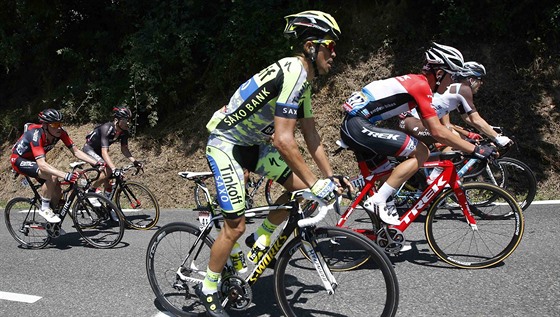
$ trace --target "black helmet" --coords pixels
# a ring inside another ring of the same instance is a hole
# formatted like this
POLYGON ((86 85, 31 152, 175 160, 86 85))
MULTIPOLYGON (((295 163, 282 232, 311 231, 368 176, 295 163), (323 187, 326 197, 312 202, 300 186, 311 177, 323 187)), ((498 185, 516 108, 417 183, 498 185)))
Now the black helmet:
POLYGON ((63 117, 62 113, 55 109, 53 109, 49 108, 42 111, 38 114, 39 121, 42 123, 62 122, 63 118, 63 117))
POLYGON ((319 11, 310 10, 286 16, 286 26, 284 31, 284 35, 289 38, 294 38, 299 40, 318 39, 323 39, 328 35, 334 40, 338 40, 341 33, 341 31, 335 19, 329 14, 319 11))
POLYGON ((132 114, 130 110, 126 107, 114 107, 113 110, 114 117, 119 119, 126 118, 128 119, 131 118, 132 114))

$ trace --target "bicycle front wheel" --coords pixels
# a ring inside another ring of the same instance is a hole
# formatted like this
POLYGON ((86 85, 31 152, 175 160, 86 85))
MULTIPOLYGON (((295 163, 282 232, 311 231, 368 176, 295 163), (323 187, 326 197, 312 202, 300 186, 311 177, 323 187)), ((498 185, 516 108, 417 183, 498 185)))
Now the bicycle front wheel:
POLYGON ((275 295, 279 306, 286 316, 394 316, 397 310, 399 294, 397 278, 391 263, 383 251, 364 236, 345 229, 344 228, 317 228, 314 235, 317 240, 316 254, 324 260, 335 279, 334 294, 329 295, 325 289, 321 278, 317 272, 314 265, 302 251, 303 247, 301 239, 297 238, 289 242, 280 255, 275 271, 275 295), (353 257, 355 252, 368 254, 367 261, 357 269, 346 271, 334 271, 332 266, 339 262, 346 262, 346 257, 353 257))
POLYGON ((27 198, 19 197, 13 199, 8 202, 5 208, 5 222, 9 232, 12 236, 23 248, 38 249, 45 247, 50 242, 50 237, 45 227, 48 222, 37 213, 40 209, 39 204, 34 204, 32 200, 27 198))
POLYGON ((266 200, 268 205, 274 205, 278 198, 283 195, 286 191, 284 187, 278 183, 274 182, 274 181, 270 179, 266 181, 265 190, 265 194, 266 200))
POLYGON ((145 186, 139 183, 132 181, 127 181, 118 187, 115 196, 115 201, 117 206, 123 213, 126 224, 129 228, 140 230, 148 230, 155 226, 155 225, 159 219, 160 211, 158 201, 149 189, 145 186))
POLYGON ((72 216, 75 227, 78 232, 87 243, 93 247, 105 249, 113 247, 119 243, 124 235, 125 225, 124 218, 120 210, 112 201, 101 195, 93 193, 84 193, 78 195, 73 206, 72 216))
POLYGON ((467 223, 461 207, 457 203, 458 199, 452 190, 446 191, 437 198, 428 212, 425 227, 426 238, 430 247, 437 256, 447 263, 460 268, 484 268, 498 264, 510 255, 520 243, 524 230, 524 220, 521 209, 513 197, 505 190, 492 184, 472 182, 463 185, 463 189, 473 216, 476 221, 476 226, 471 226, 467 223), (488 197, 493 197, 490 203, 488 197))
MULTIPOLYGON (((527 209, 535 198, 537 186, 537 181, 532 169, 524 163, 516 159, 508 157, 503 157, 497 160, 496 159, 497 166, 488 163, 488 165, 492 173, 492 179, 496 181, 497 185, 507 190, 517 201, 523 210, 527 209)), ((485 178, 491 178, 486 173, 485 178)))
POLYGON ((194 286, 202 282, 206 274, 206 270, 210 255, 210 250, 214 241, 209 235, 197 240, 201 233, 198 227, 187 223, 176 222, 168 224, 157 230, 149 243, 146 256, 146 267, 148 279, 151 287, 158 300, 168 311, 177 316, 205 316, 206 311, 194 292, 194 286))

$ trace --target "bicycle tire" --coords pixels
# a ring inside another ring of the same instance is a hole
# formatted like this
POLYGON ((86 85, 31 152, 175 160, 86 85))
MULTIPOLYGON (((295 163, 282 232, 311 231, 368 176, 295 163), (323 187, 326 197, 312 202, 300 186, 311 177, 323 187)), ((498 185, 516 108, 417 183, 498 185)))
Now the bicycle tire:
POLYGON ((5 215, 5 222, 8 230, 14 239, 19 243, 22 248, 31 249, 39 249, 43 248, 49 243, 51 239, 45 227, 46 221, 38 213, 40 206, 31 199, 20 197, 11 199, 7 204, 4 211, 5 215))
POLYGON ((177 316, 206 316, 206 311, 194 292, 194 286, 203 280, 206 273, 206 269, 210 255, 210 250, 214 242, 210 235, 198 240, 199 246, 193 246, 201 232, 199 228, 189 223, 175 222, 163 226, 156 231, 149 243, 146 255, 146 271, 150 285, 159 303, 163 305, 167 310, 177 316), (182 267, 187 252, 192 247, 201 252, 195 252, 190 260, 188 268, 182 267), (181 273, 193 280, 189 282, 178 280, 177 273, 182 266, 181 273))
POLYGON ((438 196, 428 211, 425 223, 425 232, 428 244, 434 253, 445 262, 456 267, 472 269, 491 267, 505 260, 518 246, 522 238, 524 230, 524 219, 521 209, 515 200, 507 191, 493 184, 472 182, 463 185, 463 190, 476 223, 476 229, 466 223, 462 210, 457 203, 457 199, 453 191, 449 190, 438 196), (511 213, 509 217, 488 217, 494 214, 500 215, 511 213), (492 203, 486 202, 490 196, 495 198, 492 203))
POLYGON ((391 263, 382 250, 364 236, 346 229, 330 227, 326 228, 315 228, 315 238, 324 241, 329 241, 330 248, 326 243, 319 243, 316 248, 325 260, 328 266, 332 268, 331 263, 347 255, 346 250, 358 250, 369 253, 368 261, 358 269, 347 271, 331 271, 335 277, 337 284, 334 295, 328 295, 312 263, 300 251, 303 247, 301 239, 296 238, 289 242, 285 247, 279 257, 275 268, 274 281, 274 289, 277 302, 285 316, 362 316, 395 316, 398 307, 399 293, 397 277, 391 263))
POLYGON ((265 195, 266 201, 268 205, 274 205, 278 198, 283 195, 286 191, 283 186, 277 183, 272 180, 268 179, 266 182, 265 189, 265 195))
POLYGON ((492 164, 488 165, 490 168, 494 177, 497 181, 499 186, 505 189, 516 199, 523 211, 527 209, 535 198, 537 189, 537 181, 535 175, 528 165, 517 159, 508 157, 503 157, 495 161, 500 165, 498 169, 492 164), (501 178, 495 178, 501 176, 501 178))
MULTIPOLYGON (((338 226, 337 224, 341 216, 335 212, 329 212, 321 222, 325 227, 335 227, 347 229, 363 235, 374 241, 376 232, 374 224, 374 215, 360 206, 357 207, 347 219, 343 226, 338 226)), ((345 261, 340 261, 335 263, 331 263, 331 269, 334 271, 343 271, 356 269, 368 260, 368 256, 365 254, 355 254, 352 258, 348 257, 345 261)), ((311 201, 303 205, 303 211, 306 217, 311 217, 318 207, 318 204, 311 201)), ((301 251, 307 259, 311 259, 305 253, 303 248, 301 251)), ((298 235, 297 228, 294 236, 298 235)))
POLYGON ((144 185, 134 181, 127 181, 117 188, 115 195, 115 203, 124 215, 124 219, 128 228, 139 230, 147 230, 153 228, 159 220, 160 212, 158 201, 150 190, 144 185))
POLYGON ((96 248, 104 249, 111 248, 118 244, 122 239, 125 229, 125 224, 124 217, 118 207, 110 200, 104 196, 93 193, 81 193, 76 196, 76 200, 73 206, 72 214, 72 218, 76 229, 86 243, 96 248), (100 207, 94 207, 91 201, 95 199, 100 203, 100 207), (119 220, 112 220, 115 216, 119 220))

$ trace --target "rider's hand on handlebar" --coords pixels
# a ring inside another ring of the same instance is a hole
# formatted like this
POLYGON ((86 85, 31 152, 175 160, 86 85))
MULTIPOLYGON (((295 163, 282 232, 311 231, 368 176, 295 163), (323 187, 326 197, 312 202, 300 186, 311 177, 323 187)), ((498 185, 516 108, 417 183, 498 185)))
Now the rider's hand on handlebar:
POLYGON ((468 139, 475 140, 481 140, 482 138, 483 137, 479 134, 474 132, 469 132, 467 136, 468 139))
POLYGON ((328 179, 318 179, 315 183, 311 188, 311 192, 319 198, 325 201, 326 204, 332 204, 336 198, 335 193, 337 190, 337 186, 332 180, 327 178, 328 179))
POLYGON ((498 145, 501 147, 508 147, 512 145, 513 143, 513 142, 510 138, 506 136, 498 135, 493 141, 498 145))
POLYGON ((64 176, 64 180, 72 183, 76 182, 79 177, 79 172, 69 172, 64 176))
POLYGON ((93 166, 93 167, 97 167, 98 169, 98 170, 102 171, 105 168, 106 164, 106 163, 102 161, 100 161, 96 162, 93 166))
POLYGON ((485 160, 489 158, 490 157, 497 157, 498 155, 496 148, 486 145, 477 145, 479 146, 475 146, 475 148, 472 154, 472 155, 481 160, 485 160))
POLYGON ((116 168, 112 170, 111 178, 112 177, 117 178, 122 176, 123 172, 122 173, 122 169, 116 168))

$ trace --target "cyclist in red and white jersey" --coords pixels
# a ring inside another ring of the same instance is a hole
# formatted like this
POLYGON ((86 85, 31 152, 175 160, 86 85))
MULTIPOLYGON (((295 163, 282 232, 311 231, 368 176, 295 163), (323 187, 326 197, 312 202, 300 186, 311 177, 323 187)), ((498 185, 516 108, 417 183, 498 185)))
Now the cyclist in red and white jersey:
POLYGON ((38 179, 42 184, 42 194, 41 198, 42 202, 39 214, 49 222, 55 223, 60 222, 60 218, 51 209, 50 205, 56 206, 61 197, 61 190, 58 177, 62 178, 67 181, 74 182, 78 176, 78 172, 64 172, 47 163, 45 154, 53 148, 60 139, 70 150, 76 158, 83 160, 96 166, 100 166, 103 164, 95 160, 77 148, 67 133, 62 126, 63 115, 57 109, 47 109, 39 113, 38 117, 41 124, 34 124, 28 125, 26 130, 14 145, 12 149, 12 153, 10 160, 12 167, 17 173, 38 179))
POLYGON ((381 220, 389 224, 399 224, 399 217, 391 197, 398 187, 414 174, 428 158, 429 154, 427 146, 413 137, 401 131, 377 127, 376 123, 396 116, 403 112, 416 108, 422 121, 436 140, 468 153, 472 153, 482 158, 486 158, 496 152, 494 148, 483 146, 476 146, 462 139, 441 124, 432 104, 432 93, 443 93, 449 84, 453 73, 463 70, 463 55, 456 49, 449 46, 433 43, 432 47, 426 51, 426 62, 420 75, 410 74, 372 82, 363 87, 361 91, 353 93, 343 105, 346 114, 341 127, 341 139, 356 153, 357 159, 367 161, 373 172, 380 172, 391 168, 386 156, 409 157, 395 168, 388 179, 380 188, 377 193, 366 202, 365 207, 379 213, 381 220))
MULTIPOLYGON (((464 63, 464 69, 454 74, 453 78, 455 82, 448 87, 443 94, 435 93, 434 96, 432 106, 443 124, 448 127, 453 127, 453 129, 470 139, 479 139, 480 136, 472 132, 468 132, 457 131, 460 127, 450 124, 449 115, 451 111, 456 110, 460 113, 463 120, 468 124, 484 134, 500 146, 506 146, 512 143, 511 139, 506 136, 499 135, 478 112, 474 104, 473 95, 477 93, 482 84, 482 77, 486 75, 486 68, 481 64, 473 61, 464 63)), ((432 138, 428 129, 424 127, 417 111, 414 109, 404 114, 399 124, 399 128, 428 145, 437 142, 432 138)))

